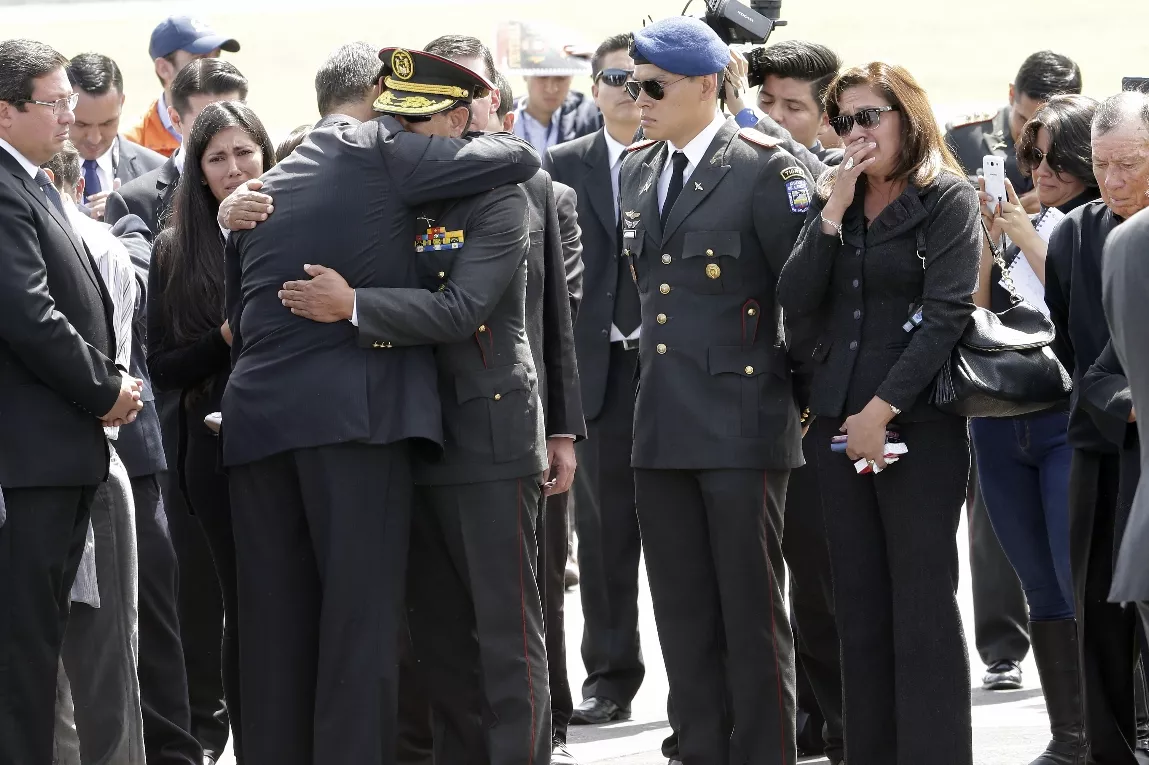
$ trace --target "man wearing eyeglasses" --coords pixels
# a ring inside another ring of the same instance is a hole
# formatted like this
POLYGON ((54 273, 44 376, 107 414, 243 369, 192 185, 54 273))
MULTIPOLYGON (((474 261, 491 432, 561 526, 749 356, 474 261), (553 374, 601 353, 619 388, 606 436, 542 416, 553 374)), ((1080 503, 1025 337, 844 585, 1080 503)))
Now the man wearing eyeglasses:
POLYGON ((770 137, 721 116, 716 109, 720 74, 729 64, 729 50, 709 27, 695 19, 675 16, 633 33, 634 76, 626 85, 639 108, 646 141, 630 147, 619 180, 623 255, 637 285, 641 303, 640 384, 636 402, 632 459, 638 515, 661 645, 680 728, 678 752, 684 762, 794 762, 796 758, 793 641, 785 608, 782 518, 789 470, 802 464, 800 412, 775 293, 777 278, 793 246, 809 206, 810 186, 804 169, 770 137))
POLYGON ((580 593, 584 618, 582 656, 588 675, 583 685, 583 702, 573 711, 572 725, 600 724, 629 718, 631 703, 645 676, 638 631, 638 606, 640 539, 635 509, 633 472, 630 466, 640 322, 639 297, 628 267, 619 257, 622 247, 618 192, 619 172, 625 152, 639 126, 639 109, 623 87, 635 69, 629 53, 630 34, 610 36, 593 55, 594 84, 592 94, 606 125, 596 132, 549 149, 549 164, 554 179, 575 189, 582 234, 585 289, 575 336, 588 438, 577 446, 580 468, 575 477, 575 507, 581 567, 580 593))
POLYGON ((8 512, 0 533, 0 656, 6 657, 0 667, 0 763, 51 763, 57 668, 69 610, 68 595, 75 577, 97 487, 108 477, 110 450, 102 427, 132 423, 140 407, 141 382, 116 366, 111 300, 85 247, 68 222, 61 197, 40 167, 65 145, 77 100, 66 74, 67 59, 46 45, 28 40, 0 41, 0 258, 6 273, 0 281, 0 427, 0 479, 8 512))

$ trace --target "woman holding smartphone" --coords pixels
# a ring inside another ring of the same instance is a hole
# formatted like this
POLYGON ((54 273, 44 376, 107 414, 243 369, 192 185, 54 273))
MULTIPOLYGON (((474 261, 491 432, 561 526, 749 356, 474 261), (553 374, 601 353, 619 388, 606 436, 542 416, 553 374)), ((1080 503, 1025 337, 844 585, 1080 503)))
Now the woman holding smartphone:
POLYGON ((966 419, 944 414, 928 403, 934 379, 960 338, 973 311, 981 238, 978 197, 943 141, 925 92, 907 70, 880 62, 844 71, 828 88, 824 100, 831 124, 846 145, 842 164, 822 178, 804 228, 779 280, 779 299, 793 320, 822 326, 810 404, 813 421, 808 448, 830 450, 832 437, 847 434, 847 455, 829 454, 816 462, 823 491, 843 666, 846 761, 853 765, 972 765, 969 662, 957 601, 958 563, 956 533, 966 493, 969 453, 966 419), (910 451, 895 465, 885 464, 887 430, 894 425, 910 451), (868 463, 862 476, 854 469, 856 459, 868 463))
MULTIPOLYGON (((1010 418, 971 420, 971 432, 988 516, 1006 555, 1021 580, 1028 602, 1032 645, 1051 726, 1052 739, 1045 752, 1033 765, 1083 765, 1087 752, 1078 639, 1071 571, 1068 491, 1071 450, 1067 440, 1069 406, 1067 402, 1036 414, 1010 418)), ((1036 229, 1100 196, 1092 168, 1090 128, 1098 103, 1081 95, 1063 95, 1053 98, 1026 123, 1017 145, 1018 166, 1024 174, 1031 176, 1043 211, 1033 216, 1026 214, 1007 179, 1007 200, 993 213, 988 208, 989 197, 982 191, 982 214, 996 248, 1005 236, 1006 247, 1001 260, 1011 269, 1031 270, 1043 286, 1045 281, 1046 242, 1036 229)), ((976 304, 999 313, 1012 306, 1012 295, 1001 285, 1003 275, 988 241, 984 242, 976 304)))
POLYGON ((260 176, 275 163, 275 149, 260 120, 246 105, 238 102, 210 103, 197 118, 182 151, 186 153, 184 172, 173 203, 172 226, 156 237, 148 286, 148 367, 156 389, 180 391, 178 458, 175 467, 181 489, 203 528, 216 568, 224 601, 223 676, 226 704, 232 728, 237 763, 243 763, 240 703, 236 565, 227 477, 219 469, 218 439, 203 421, 207 415, 218 411, 230 370, 231 331, 224 316, 224 237, 216 221, 219 203, 243 182, 260 176))

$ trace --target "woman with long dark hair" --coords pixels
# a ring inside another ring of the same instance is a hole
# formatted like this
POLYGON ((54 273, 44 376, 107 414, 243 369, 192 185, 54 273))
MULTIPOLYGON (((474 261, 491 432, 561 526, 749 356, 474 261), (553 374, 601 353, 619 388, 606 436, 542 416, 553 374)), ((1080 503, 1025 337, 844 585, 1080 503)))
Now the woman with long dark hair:
POLYGON ((813 421, 806 448, 826 451, 815 463, 824 501, 842 658, 846 761, 853 765, 972 765, 972 741, 969 663, 956 595, 958 581, 957 528, 966 493, 969 453, 966 419, 944 414, 929 403, 933 381, 961 337, 974 308, 981 235, 977 194, 945 145, 924 90, 905 69, 881 62, 843 71, 827 90, 824 101, 832 125, 845 142, 843 163, 822 177, 805 225, 779 280, 779 300, 793 320, 823 327, 810 403, 813 421), (899 439, 910 450, 895 464, 886 463, 887 445, 899 439), (831 454, 831 440, 845 433, 847 454, 831 454))
POLYGON ((261 122, 251 109, 238 101, 209 104, 199 115, 182 149, 186 155, 184 171, 174 199, 171 225, 156 238, 148 286, 148 367, 157 390, 180 392, 178 456, 175 467, 180 487, 203 528, 214 560, 223 596, 225 620, 222 654, 224 689, 237 761, 242 762, 236 568, 227 478, 219 469, 217 440, 204 422, 205 415, 218 411, 229 374, 231 333, 224 311, 224 237, 216 221, 219 204, 241 183, 261 175, 275 164, 275 148, 261 122))
MULTIPOLYGON (((971 420, 971 430, 986 509, 1002 548, 1022 583, 1028 604, 1032 645, 1050 722, 1052 739, 1045 752, 1031 765, 1083 765, 1087 754, 1078 635, 1071 570, 1068 489, 1072 449, 1068 443, 1069 399, 1063 405, 1022 417, 971 420)), ((995 247, 1005 235, 1006 249, 1000 254, 1010 273, 1029 270, 1044 285, 1048 234, 1038 235, 1064 214, 1100 196, 1093 173, 1090 128, 1098 103, 1082 95, 1055 96, 1026 123, 1017 143, 1018 164, 1023 173, 1032 178, 1043 211, 1030 217, 1021 206, 1011 184, 1007 188, 1008 198, 994 214, 987 208, 988 196, 983 192, 982 215, 995 247)), ((985 240, 976 304, 1000 313, 1012 305, 1011 295, 1001 286, 1002 272, 985 240)))

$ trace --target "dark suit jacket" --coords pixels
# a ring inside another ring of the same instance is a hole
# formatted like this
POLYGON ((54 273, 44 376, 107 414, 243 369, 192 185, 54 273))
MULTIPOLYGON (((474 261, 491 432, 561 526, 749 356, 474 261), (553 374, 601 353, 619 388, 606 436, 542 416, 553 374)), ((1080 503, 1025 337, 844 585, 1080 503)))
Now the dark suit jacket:
POLYGON ((119 154, 115 159, 116 177, 125 185, 149 172, 159 169, 168 160, 164 156, 147 148, 134 143, 120 136, 116 139, 114 151, 119 154))
POLYGON ((585 438, 586 430, 582 408, 573 327, 582 297, 582 263, 573 204, 563 204, 565 222, 559 216, 555 186, 547 172, 541 171, 522 185, 528 200, 530 249, 527 257, 528 275, 526 311, 529 340, 538 375, 547 437, 562 434, 585 438))
MULTIPOLYGON (((153 238, 165 227, 180 174, 172 159, 168 158, 159 168, 150 171, 127 183, 108 197, 104 218, 107 223, 114 224, 125 215, 133 214, 142 219, 147 226, 153 238)), ((124 145, 132 145, 125 141, 124 145)))
POLYGON ((167 469, 155 396, 147 364, 147 290, 152 251, 151 234, 146 225, 138 216, 128 214, 116 222, 111 231, 123 243, 129 254, 136 272, 137 302, 134 316, 130 373, 143 381, 142 401, 144 405, 134 422, 120 428, 116 449, 131 478, 156 474, 167 469))
POLYGON ((1006 175, 1019 195, 1033 189, 1033 179, 1022 174, 1017 162, 1016 148, 1009 125, 1010 107, 1006 106, 993 115, 985 115, 977 119, 961 121, 957 124, 951 123, 946 126, 945 140, 965 170, 968 176, 975 184, 985 155, 995 155, 1004 158, 1006 175))
POLYGON ((584 413, 589 420, 600 415, 605 394, 610 354, 610 330, 613 320, 618 262, 621 250, 610 172, 610 161, 603 129, 549 149, 551 173, 554 179, 573 188, 577 201, 577 213, 581 231, 582 261, 584 266, 583 299, 574 328, 584 413))
POLYGON ((795 159, 753 128, 741 131, 731 118, 723 124, 671 210, 663 229, 656 189, 670 150, 664 141, 631 147, 620 172, 620 204, 623 214, 623 249, 632 258, 641 301, 640 380, 636 404, 633 467, 649 469, 788 469, 802 465, 798 407, 775 292, 776 282, 805 217, 794 209, 787 183, 807 178, 795 159))
POLYGON ((949 358, 973 311, 972 295, 977 282, 981 232, 977 194, 960 176, 944 173, 924 189, 909 185, 866 230, 863 213, 864 196, 859 193, 843 219, 844 243, 820 230, 822 201, 816 199, 779 284, 779 297, 788 314, 799 321, 813 316, 825 321, 826 331, 816 358, 822 362, 815 372, 810 407, 812 414, 830 417, 849 416, 861 410, 875 395, 904 411, 898 418, 908 422, 944 417, 928 400, 936 373, 949 358), (922 303, 926 320, 911 334, 902 329, 913 307, 922 303), (926 266, 917 255, 919 243, 925 246, 926 266))
POLYGON ((524 181, 538 171, 538 155, 522 140, 501 133, 464 140, 429 138, 404 131, 394 118, 384 117, 357 126, 349 123, 313 130, 298 149, 263 177, 264 191, 275 199, 276 213, 252 230, 233 233, 226 249, 227 313, 233 333, 233 370, 223 398, 225 463, 232 465, 251 462, 283 451, 344 442, 389 443, 414 437, 442 442, 434 360, 429 347, 365 349, 358 347, 357 329, 348 322, 324 324, 294 316, 283 307, 276 293, 284 281, 304 277, 303 264, 319 259, 344 276, 352 287, 419 287, 413 250, 416 208, 431 201, 478 193, 499 185, 524 181))
MULTIPOLYGON (((1140 434, 1140 444, 1149 444, 1149 332, 1149 304, 1145 301, 1149 288, 1149 214, 1141 211, 1113 231, 1104 247, 1103 268, 1103 300, 1112 335, 1111 345, 1120 360, 1130 387, 1133 405, 1138 415, 1136 427, 1140 434)), ((1149 447, 1140 449, 1140 479, 1114 571, 1111 599, 1118 601, 1149 601, 1149 568, 1145 564, 1145 552, 1149 545, 1149 477, 1149 447)))
POLYGON ((453 202, 429 204, 417 209, 418 233, 441 226, 448 232, 462 232, 462 248, 435 250, 428 246, 415 254, 421 288, 360 288, 356 293, 360 345, 369 349, 384 344, 403 346, 434 344, 444 433, 444 454, 441 460, 415 460, 415 481, 426 484, 470 483, 538 475, 547 464, 537 375, 527 335, 525 309, 527 285, 528 219, 526 196, 519 186, 505 186, 486 193, 453 202))
POLYGON ((109 456, 107 441, 98 418, 116 405, 122 377, 115 365, 111 300, 89 253, 68 222, 16 160, 5 150, 0 148, 0 257, 5 275, 0 281, 0 485, 10 488, 95 485, 106 479, 109 456))

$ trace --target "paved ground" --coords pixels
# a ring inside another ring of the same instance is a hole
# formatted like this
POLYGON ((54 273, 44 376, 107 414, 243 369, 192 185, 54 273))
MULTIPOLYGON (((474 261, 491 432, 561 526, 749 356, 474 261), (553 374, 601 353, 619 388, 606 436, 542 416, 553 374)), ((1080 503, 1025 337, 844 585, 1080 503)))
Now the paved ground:
MULTIPOLYGON (((664 765, 666 761, 660 754, 660 742, 669 732, 665 709, 667 682, 658 644, 651 603, 644 581, 641 596, 641 628, 647 671, 645 682, 634 702, 632 721, 591 728, 572 726, 570 736, 571 750, 583 765, 664 765)), ((980 689, 981 663, 972 649, 972 634, 968 634, 974 678, 973 706, 975 765, 1015 765, 1028 762, 1040 752, 1048 739, 1047 722, 1036 670, 1030 657, 1024 664, 1025 688, 1014 692, 985 692, 980 689)), ((578 589, 566 595, 567 639, 570 679, 577 693, 585 674, 579 653, 582 618, 578 589)), ((962 587, 960 595, 963 616, 968 628, 972 623, 972 607, 966 556, 962 555, 962 587)), ((959 544, 967 538, 964 523, 959 532, 959 544)), ((219 765, 235 765, 234 760, 227 756, 219 765)), ((828 762, 823 758, 802 761, 813 764, 828 762)), ((920 681, 930 683, 928 674, 920 681)))

